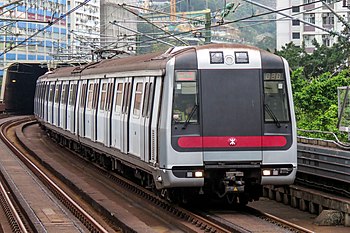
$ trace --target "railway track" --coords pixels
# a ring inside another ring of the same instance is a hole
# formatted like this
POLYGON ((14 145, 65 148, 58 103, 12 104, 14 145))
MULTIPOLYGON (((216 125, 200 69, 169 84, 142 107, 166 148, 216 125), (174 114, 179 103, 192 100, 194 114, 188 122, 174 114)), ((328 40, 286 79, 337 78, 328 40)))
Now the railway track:
MULTIPOLYGON (((79 204, 75 201, 62 189, 47 175, 25 155, 11 139, 9 136, 9 132, 12 127, 15 127, 24 122, 28 122, 32 118, 27 118, 22 120, 11 120, 1 125, 0 130, 0 137, 3 141, 20 160, 45 184, 56 196, 83 224, 84 226, 92 232, 108 232, 105 228, 98 223, 94 218, 83 209, 81 208, 79 204)), ((23 229, 26 227, 22 227, 23 223, 18 222, 20 218, 16 217, 13 217, 17 225, 21 226, 21 233, 23 229)), ((20 214, 12 213, 15 216, 20 214)))
MULTIPOLYGON (((217 217, 195 213, 196 212, 172 204, 159 197, 152 192, 116 174, 106 170, 95 164, 88 167, 94 170, 94 173, 99 173, 106 179, 112 180, 114 184, 117 184, 137 196, 142 198, 143 201, 150 203, 154 206, 152 211, 157 211, 158 216, 167 220, 174 219, 172 224, 177 224, 179 229, 186 231, 199 232, 254 232, 246 229, 245 227, 231 221, 217 221, 217 217)), ((257 218, 263 219, 267 223, 272 225, 273 229, 280 228, 281 232, 285 232, 285 229, 289 229, 292 232, 311 232, 286 221, 274 218, 266 214, 264 216, 261 212, 257 218)), ((76 157, 74 158, 81 161, 81 163, 91 163, 82 157, 76 157)), ((79 189, 77 186, 73 189, 79 189)), ((24 124, 23 127, 27 127, 24 124)), ((111 219, 111 216, 107 217, 111 219)))
POLYGON ((13 232, 23 233, 32 232, 31 228, 28 224, 28 222, 23 219, 23 213, 18 209, 17 205, 13 200, 14 198, 8 190, 8 189, 5 184, 5 181, 4 181, 1 176, 0 181, 0 205, 2 208, 7 219, 8 224, 12 231, 13 232))

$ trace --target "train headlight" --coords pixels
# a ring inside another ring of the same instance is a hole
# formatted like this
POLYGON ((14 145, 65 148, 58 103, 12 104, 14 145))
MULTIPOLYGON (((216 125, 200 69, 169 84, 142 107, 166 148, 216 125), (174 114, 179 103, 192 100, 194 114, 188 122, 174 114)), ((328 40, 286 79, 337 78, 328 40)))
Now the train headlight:
POLYGON ((262 175, 265 176, 285 176, 290 174, 293 170, 293 168, 266 168, 262 169, 262 175))
POLYGON ((196 171, 195 173, 195 177, 198 178, 204 177, 203 176, 203 171, 196 171))
POLYGON ((263 170, 262 172, 264 176, 270 176, 271 174, 271 170, 263 170))

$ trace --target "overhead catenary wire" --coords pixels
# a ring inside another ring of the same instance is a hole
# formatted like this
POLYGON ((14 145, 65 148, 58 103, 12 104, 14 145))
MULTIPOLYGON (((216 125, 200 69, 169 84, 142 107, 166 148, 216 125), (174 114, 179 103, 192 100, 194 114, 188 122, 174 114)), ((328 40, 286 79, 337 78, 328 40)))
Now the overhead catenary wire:
POLYGON ((129 12, 146 21, 155 27, 159 29, 164 32, 170 36, 175 38, 177 40, 186 45, 190 45, 187 42, 180 39, 175 36, 175 37, 170 33, 166 31, 160 27, 156 25, 146 18, 141 16, 124 6, 124 4, 122 4, 121 7, 129 12))
POLYGON ((244 1, 251 4, 258 6, 267 10, 269 10, 272 12, 276 12, 276 13, 292 19, 294 20, 298 20, 303 23, 314 27, 326 32, 327 32, 332 35, 335 35, 340 37, 345 38, 347 39, 348 37, 343 35, 339 33, 322 27, 304 20, 300 19, 301 18, 296 18, 287 14, 276 10, 272 8, 256 2, 252 0, 242 0, 244 1))
MULTIPOLYGON (((209 28, 214 28, 222 26, 239 22, 249 19, 250 19, 267 15, 275 13, 280 13, 278 12, 289 10, 293 8, 293 7, 297 7, 309 5, 315 3, 315 2, 312 3, 307 3, 293 6, 281 9, 275 10, 277 9, 270 9, 268 10, 270 11, 259 14, 249 16, 234 20, 230 21, 227 21, 221 24, 215 25, 213 25, 209 28)), ((197 31, 201 31, 207 29, 204 27, 200 28, 198 28, 186 31, 187 32, 180 32, 172 34, 172 38, 174 36, 178 36, 186 34, 197 31)), ((133 44, 144 43, 152 41, 153 40, 144 40, 140 42, 131 43, 128 45, 133 44)), ((158 39, 166 39, 171 37, 167 35, 166 36, 158 37, 158 39)), ((125 47, 127 45, 122 45, 118 47, 115 48, 117 49, 125 47)), ((327 29, 328 33, 335 34, 335 32, 330 32, 327 29)), ((290 16, 286 14, 287 15, 285 16, 289 18, 293 16, 290 16)), ((318 1, 316 2, 320 2, 322 1, 318 1)))

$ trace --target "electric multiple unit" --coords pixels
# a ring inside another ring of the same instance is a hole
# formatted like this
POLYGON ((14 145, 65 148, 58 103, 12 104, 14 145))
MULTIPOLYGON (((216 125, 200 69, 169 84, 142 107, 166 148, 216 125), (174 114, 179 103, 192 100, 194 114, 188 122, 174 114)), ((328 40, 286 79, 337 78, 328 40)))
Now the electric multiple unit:
POLYGON ((219 197, 244 204, 261 196, 261 187, 266 184, 283 185, 294 183, 297 165, 296 128, 288 64, 283 58, 250 46, 223 44, 213 44, 196 47, 175 47, 164 53, 151 54, 110 60, 105 60, 80 67, 61 68, 47 73, 38 79, 35 98, 35 116, 54 138, 107 168, 132 175, 140 180, 142 184, 173 196, 188 194, 213 194, 219 197))

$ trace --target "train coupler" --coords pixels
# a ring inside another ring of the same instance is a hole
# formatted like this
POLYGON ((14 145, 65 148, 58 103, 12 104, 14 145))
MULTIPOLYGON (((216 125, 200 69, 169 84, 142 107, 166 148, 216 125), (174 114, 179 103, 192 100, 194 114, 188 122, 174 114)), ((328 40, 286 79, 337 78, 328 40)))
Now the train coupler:
POLYGON ((218 191, 217 194, 220 198, 221 198, 227 194, 231 193, 232 194, 239 193, 243 193, 245 190, 245 183, 243 179, 244 175, 244 173, 239 171, 229 171, 231 172, 226 172, 225 175, 224 179, 222 180, 222 184, 224 187, 224 191, 221 195, 218 191))
POLYGON ((226 175, 224 179, 225 191, 225 193, 232 192, 237 193, 244 192, 244 180, 243 182, 244 173, 239 171, 229 171, 231 172, 226 172, 226 175))

